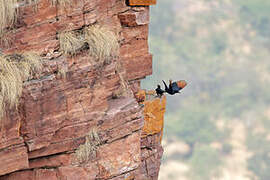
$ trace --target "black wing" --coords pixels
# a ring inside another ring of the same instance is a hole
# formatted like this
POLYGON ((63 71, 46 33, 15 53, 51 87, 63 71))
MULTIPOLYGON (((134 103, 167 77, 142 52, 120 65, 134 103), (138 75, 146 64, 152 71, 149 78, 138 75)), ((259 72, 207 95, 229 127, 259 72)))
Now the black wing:
POLYGON ((163 81, 165 80, 162 80, 164 84, 165 88, 165 91, 168 91, 168 88, 165 82, 163 81))

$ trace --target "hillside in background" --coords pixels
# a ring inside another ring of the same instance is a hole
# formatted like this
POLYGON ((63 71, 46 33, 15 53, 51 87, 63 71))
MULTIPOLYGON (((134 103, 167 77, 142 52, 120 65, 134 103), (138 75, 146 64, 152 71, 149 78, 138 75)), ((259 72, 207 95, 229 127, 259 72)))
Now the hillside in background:
POLYGON ((154 89, 157 84, 161 84, 162 79, 167 81, 171 78, 174 80, 185 79, 189 84, 180 95, 168 96, 168 103, 165 121, 165 131, 164 135, 166 140, 164 157, 159 180, 197 179, 201 180, 216 179, 255 179, 266 180, 270 179, 270 159, 269 155, 270 147, 270 89, 269 85, 270 79, 270 64, 269 60, 270 54, 270 2, 262 0, 223 0, 219 1, 209 0, 159 0, 157 6, 151 7, 150 40, 150 51, 154 54, 153 65, 153 75, 147 78, 143 83, 143 87, 154 89))

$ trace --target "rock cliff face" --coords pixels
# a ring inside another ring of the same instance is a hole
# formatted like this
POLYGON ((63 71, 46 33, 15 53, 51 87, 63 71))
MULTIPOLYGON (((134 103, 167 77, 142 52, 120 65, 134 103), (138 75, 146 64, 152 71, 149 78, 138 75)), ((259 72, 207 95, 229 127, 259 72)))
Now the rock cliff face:
POLYGON ((71 4, 64 7, 59 5, 51 5, 50 0, 38 0, 37 4, 21 1, 19 9, 18 20, 13 31, 7 35, 11 43, 8 47, 5 43, 0 46, 2 52, 7 54, 16 52, 31 51, 38 52, 43 58, 44 67, 40 76, 24 83, 23 93, 18 110, 14 109, 7 112, 1 122, 0 141, 0 180, 52 180, 57 179, 64 180, 121 179, 130 180, 134 179, 139 180, 157 179, 162 153, 161 141, 166 100, 165 97, 158 99, 141 90, 136 100, 133 94, 137 94, 140 89, 140 80, 146 76, 152 74, 152 56, 149 52, 147 39, 148 35, 149 7, 131 7, 127 5, 125 0, 71 0, 71 4), (119 57, 101 65, 95 64, 93 59, 86 51, 82 51, 75 56, 66 56, 59 51, 59 43, 58 34, 63 31, 80 29, 95 23, 100 24, 110 28, 113 32, 119 35, 120 49, 119 57), (127 87, 125 95, 115 97, 115 93, 121 88, 121 81, 126 81, 127 87), (65 77, 61 72, 65 69, 65 77), (78 152, 84 148, 84 153, 78 152), (122 68, 118 68, 120 63, 122 68))

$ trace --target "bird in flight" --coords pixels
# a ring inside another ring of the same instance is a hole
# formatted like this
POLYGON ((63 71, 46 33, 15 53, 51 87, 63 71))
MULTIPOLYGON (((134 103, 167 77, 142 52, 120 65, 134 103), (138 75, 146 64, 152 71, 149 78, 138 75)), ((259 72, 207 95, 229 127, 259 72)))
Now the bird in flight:
POLYGON ((165 87, 165 91, 160 88, 160 85, 157 86, 156 91, 157 95, 160 97, 164 94, 162 93, 166 93, 165 92, 171 95, 173 95, 177 93, 180 93, 180 90, 184 88, 187 84, 185 80, 181 80, 174 82, 171 81, 173 80, 169 80, 169 88, 167 85, 164 80, 162 80, 165 87))
POLYGON ((160 85, 157 85, 156 92, 157 96, 160 97, 162 96, 165 91, 161 89, 160 85))

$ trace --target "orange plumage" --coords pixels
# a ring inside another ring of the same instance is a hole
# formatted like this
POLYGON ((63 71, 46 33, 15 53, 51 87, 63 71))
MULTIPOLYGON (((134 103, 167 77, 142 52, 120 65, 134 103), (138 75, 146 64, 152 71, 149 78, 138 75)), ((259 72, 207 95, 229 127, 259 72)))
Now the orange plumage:
POLYGON ((178 87, 182 89, 183 88, 187 85, 187 82, 185 80, 181 80, 176 82, 178 87))

